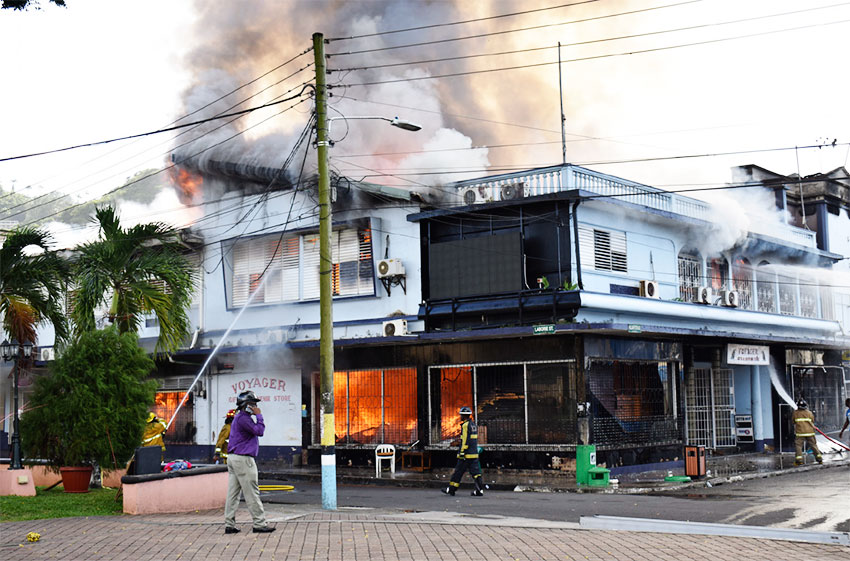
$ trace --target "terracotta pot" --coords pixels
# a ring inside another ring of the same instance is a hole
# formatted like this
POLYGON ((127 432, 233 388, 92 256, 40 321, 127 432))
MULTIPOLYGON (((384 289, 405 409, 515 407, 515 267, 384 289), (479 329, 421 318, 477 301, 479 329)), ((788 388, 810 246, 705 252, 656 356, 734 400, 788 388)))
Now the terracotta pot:
POLYGON ((65 493, 87 493, 89 490, 89 484, 93 470, 92 466, 81 466, 77 467, 61 467, 60 470, 65 493))

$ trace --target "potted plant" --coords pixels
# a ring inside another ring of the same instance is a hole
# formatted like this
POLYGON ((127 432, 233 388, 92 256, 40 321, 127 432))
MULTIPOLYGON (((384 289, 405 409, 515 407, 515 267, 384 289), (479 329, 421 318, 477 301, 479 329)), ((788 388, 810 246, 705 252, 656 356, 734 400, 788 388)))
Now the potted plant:
POLYGON ((50 469, 62 473, 65 492, 87 492, 93 464, 118 467, 127 462, 140 442, 149 406, 154 402, 155 382, 145 379, 154 370, 154 362, 139 345, 135 333, 119 334, 115 326, 105 329, 81 333, 62 353, 52 365, 49 375, 37 379, 27 412, 21 418, 20 429, 23 448, 27 457, 47 460, 50 469), (81 481, 82 488, 74 488, 73 476, 81 481))

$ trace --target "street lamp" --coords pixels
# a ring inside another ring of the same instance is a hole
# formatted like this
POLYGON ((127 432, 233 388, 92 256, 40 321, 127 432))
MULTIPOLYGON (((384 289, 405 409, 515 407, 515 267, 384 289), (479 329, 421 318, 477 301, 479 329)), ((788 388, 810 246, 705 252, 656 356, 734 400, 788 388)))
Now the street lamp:
POLYGON ((30 358, 34 346, 29 342, 20 343, 14 338, 10 344, 6 339, 0 345, 0 353, 4 361, 14 360, 14 403, 13 432, 11 442, 12 453, 10 470, 22 470, 19 425, 19 368, 18 361, 19 357, 30 358))
POLYGON ((341 117, 329 117, 326 119, 328 123, 328 137, 330 134, 330 129, 334 121, 341 120, 381 120, 389 122, 393 126, 408 131, 415 132, 421 130, 421 126, 415 123, 402 119, 397 116, 391 119, 383 116, 343 116, 341 117))
POLYGON ((413 123, 396 118, 368 116, 342 117, 328 118, 327 111, 328 87, 326 83, 326 65, 323 34, 316 32, 313 36, 314 58, 316 73, 315 93, 318 169, 319 243, 320 265, 319 269, 320 289, 320 333, 319 340, 320 401, 322 505, 325 510, 336 510, 336 480, 333 347, 332 291, 331 216, 330 177, 328 159, 328 150, 332 143, 329 138, 329 129, 334 119, 374 119, 388 121, 392 125, 407 131, 418 131, 421 127, 413 123))

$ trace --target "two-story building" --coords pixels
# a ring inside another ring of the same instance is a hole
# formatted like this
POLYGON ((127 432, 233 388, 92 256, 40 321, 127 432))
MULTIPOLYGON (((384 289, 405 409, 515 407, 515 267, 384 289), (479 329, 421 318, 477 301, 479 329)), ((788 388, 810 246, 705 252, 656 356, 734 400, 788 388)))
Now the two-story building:
MULTIPOLYGON (((823 272, 845 264, 816 231, 787 221, 731 236, 722 231, 723 214, 704 202, 569 164, 460 182, 441 190, 451 194, 440 201, 424 200, 414 191, 334 178, 333 262, 336 444, 340 462, 365 463, 379 442, 430 450, 436 464, 454 462, 449 443, 456 435, 458 407, 472 406, 480 426, 485 465, 545 468, 583 443, 597 444, 600 461, 612 466, 643 465, 681 457, 682 444, 701 444, 718 451, 769 449, 789 435, 784 395, 808 399, 825 430, 837 425, 845 390, 841 356, 848 343, 839 321, 846 307, 823 272)), ((205 215, 190 230, 202 282, 190 313, 196 330, 184 349, 159 365, 157 411, 169 420, 180 406, 166 440, 170 456, 209 459, 217 433, 238 392, 251 389, 261 397, 268 428, 261 442, 261 461, 298 464, 319 446, 319 380, 318 227, 315 186, 280 179, 278 170, 219 164, 191 177, 205 204, 205 215)), ((769 179, 779 210, 794 200, 789 186, 769 179)), ((153 317, 140 336, 149 341, 158 333, 153 317)))

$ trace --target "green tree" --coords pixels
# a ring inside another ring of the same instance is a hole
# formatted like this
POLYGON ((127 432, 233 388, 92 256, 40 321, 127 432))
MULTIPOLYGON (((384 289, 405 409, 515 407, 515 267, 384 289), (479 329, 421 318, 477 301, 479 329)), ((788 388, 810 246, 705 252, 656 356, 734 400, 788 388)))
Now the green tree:
POLYGON ((115 325, 105 329, 83 333, 66 348, 52 365, 51 374, 37 379, 35 388, 29 401, 29 410, 21 417, 20 426, 22 445, 27 457, 48 460, 50 468, 94 464, 123 467, 140 444, 149 406, 154 402, 156 382, 145 378, 155 369, 155 363, 139 345, 136 333, 119 334, 115 325))
POLYGON ((145 314, 153 312, 158 320, 160 332, 156 352, 174 352, 188 334, 191 326, 186 312, 195 286, 195 271, 183 253, 178 231, 162 223, 147 223, 125 229, 120 226, 119 219, 113 207, 96 208, 95 219, 100 228, 98 239, 78 247, 73 269, 76 294, 72 318, 76 334, 96 329, 95 310, 106 303, 106 299, 111 297, 108 315, 109 320, 116 325, 120 333, 137 332, 145 314))
POLYGON ((69 271, 67 261, 49 249, 51 238, 48 233, 32 228, 25 227, 9 232, 0 249, 0 311, 4 332, 22 342, 27 340, 36 343, 37 326, 48 321, 54 327, 56 343, 61 346, 68 338, 68 328, 64 311, 63 302, 69 271), (42 249, 40 253, 25 252, 31 245, 42 249))

